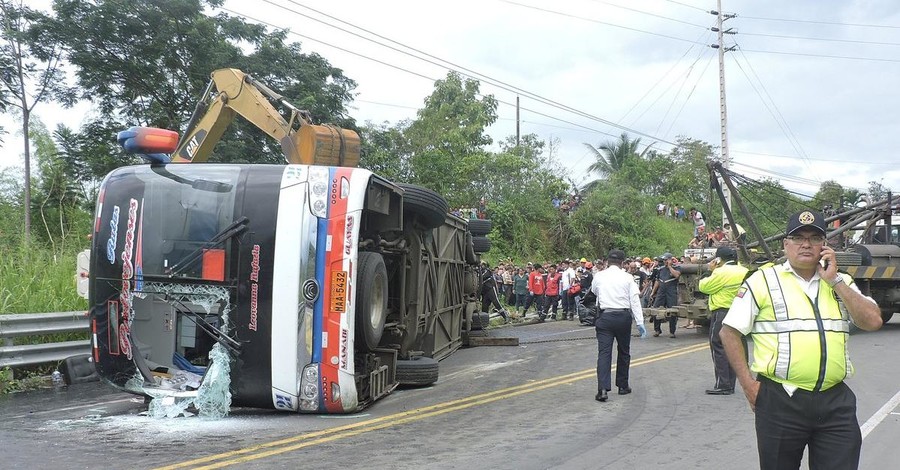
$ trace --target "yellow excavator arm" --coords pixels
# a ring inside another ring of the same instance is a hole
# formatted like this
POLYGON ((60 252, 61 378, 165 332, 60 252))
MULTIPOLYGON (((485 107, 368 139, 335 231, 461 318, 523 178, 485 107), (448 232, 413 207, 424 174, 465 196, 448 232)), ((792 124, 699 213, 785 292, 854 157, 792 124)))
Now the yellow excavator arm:
POLYGON ((212 72, 211 80, 188 125, 187 129, 172 156, 172 161, 183 163, 207 161, 214 148, 230 123, 239 115, 273 138, 280 142, 286 162, 293 163, 356 167, 359 161, 359 136, 353 131, 330 125, 316 125, 311 123, 308 112, 297 109, 278 94, 240 70, 225 68, 212 72), (287 120, 274 106, 274 102, 290 110, 290 116, 287 120))

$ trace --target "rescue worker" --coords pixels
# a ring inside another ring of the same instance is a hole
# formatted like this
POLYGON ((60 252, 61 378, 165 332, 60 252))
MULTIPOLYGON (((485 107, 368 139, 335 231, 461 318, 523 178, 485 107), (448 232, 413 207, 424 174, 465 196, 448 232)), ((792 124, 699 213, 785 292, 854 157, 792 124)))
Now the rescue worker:
POLYGON ((850 276, 839 273, 834 250, 826 245, 826 226, 821 212, 803 211, 789 216, 783 247, 787 261, 772 267, 760 268, 742 284, 727 314, 720 334, 726 353, 755 416, 760 469, 799 468, 806 446, 810 469, 858 469, 862 438, 856 414, 856 397, 843 381, 853 373, 847 349, 850 319, 862 330, 878 330, 882 324, 880 309, 872 298, 862 295, 850 276), (749 335, 753 343, 753 363, 748 367, 742 335, 749 335), (839 301, 847 308, 849 318, 840 312, 839 301), (757 374, 755 381, 750 370, 757 374))
MULTIPOLYGON (((680 268, 676 264, 676 260, 672 254, 667 252, 662 255, 662 264, 659 270, 657 279, 656 296, 653 306, 655 308, 668 308, 675 307, 677 303, 677 289, 678 279, 681 275, 680 268)), ((667 314, 665 320, 658 316, 654 318, 654 337, 658 337, 662 334, 661 325, 663 321, 667 321, 669 325, 670 338, 676 338, 675 333, 678 319, 677 315, 671 315, 667 314)))
POLYGON ((608 401, 608 393, 611 389, 611 368, 612 344, 615 339, 617 346, 617 359, 616 382, 619 396, 632 393, 629 382, 631 323, 632 317, 642 337, 646 337, 646 330, 643 324, 643 314, 639 298, 639 290, 631 275, 620 268, 625 259, 625 253, 621 250, 614 249, 609 252, 608 259, 609 267, 594 276, 591 291, 597 296, 597 305, 601 312, 595 322, 595 326, 598 344, 598 359, 597 364, 598 392, 594 399, 603 402, 608 401))
POLYGON ((700 280, 698 284, 699 291, 709 295, 708 304, 711 315, 710 322, 709 341, 715 376, 715 384, 713 388, 706 390, 705 394, 716 395, 729 395, 734 393, 736 378, 734 371, 728 362, 720 337, 722 322, 738 290, 748 273, 748 269, 738 264, 736 251, 729 247, 719 247, 716 251, 715 257, 708 265, 711 275, 700 280))

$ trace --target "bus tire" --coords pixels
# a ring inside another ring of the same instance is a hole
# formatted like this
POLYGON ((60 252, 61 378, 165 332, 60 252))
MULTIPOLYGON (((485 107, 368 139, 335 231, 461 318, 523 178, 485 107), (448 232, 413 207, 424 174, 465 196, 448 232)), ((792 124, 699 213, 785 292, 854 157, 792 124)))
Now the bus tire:
POLYGON ((471 270, 466 270, 464 273, 464 288, 463 293, 466 295, 472 295, 477 293, 478 289, 478 282, 476 274, 471 270))
POLYGON ((356 325, 357 343, 370 351, 378 347, 382 335, 387 314, 388 302, 388 279, 384 260, 380 254, 369 252, 360 252, 358 258, 358 265, 357 306, 356 325))
POLYGON ((472 235, 478 236, 480 235, 482 236, 487 234, 491 231, 492 227, 492 221, 488 219, 470 219, 468 222, 468 228, 472 235))
POLYGON ((476 254, 474 250, 473 242, 472 241, 474 237, 470 234, 466 234, 466 238, 465 257, 467 263, 471 265, 478 265, 479 261, 476 254))
POLYGON ((491 241, 487 237, 481 236, 473 236, 473 248, 475 253, 485 253, 491 250, 491 241))
POLYGON ((422 356, 412 358, 408 360, 397 360, 395 378, 400 385, 407 386, 426 386, 437 382, 439 375, 439 365, 437 360, 427 357, 422 356))
POLYGON ((415 216, 425 228, 430 229, 436 228, 440 226, 445 222, 449 207, 447 201, 439 194, 427 188, 415 185, 407 184, 398 184, 404 191, 403 200, 404 212, 415 216))

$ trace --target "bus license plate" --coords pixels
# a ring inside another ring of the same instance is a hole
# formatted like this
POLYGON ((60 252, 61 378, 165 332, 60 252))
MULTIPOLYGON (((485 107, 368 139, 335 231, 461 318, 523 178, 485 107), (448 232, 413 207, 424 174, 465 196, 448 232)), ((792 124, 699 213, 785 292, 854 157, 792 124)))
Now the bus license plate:
POLYGON ((331 286, 331 311, 341 313, 345 312, 346 300, 346 290, 347 272, 343 271, 336 271, 332 273, 331 286))

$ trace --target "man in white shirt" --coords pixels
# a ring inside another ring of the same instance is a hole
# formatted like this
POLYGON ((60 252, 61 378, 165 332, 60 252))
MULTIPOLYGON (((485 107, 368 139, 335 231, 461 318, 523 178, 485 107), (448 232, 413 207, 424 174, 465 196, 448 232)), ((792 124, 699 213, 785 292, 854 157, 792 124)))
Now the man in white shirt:
POLYGON ((567 260, 563 262, 563 269, 561 285, 561 292, 563 312, 563 318, 571 320, 576 316, 576 308, 573 297, 568 291, 573 284, 578 281, 578 276, 572 265, 574 265, 567 260))
POLYGON ((694 229, 693 236, 696 237, 698 233, 700 227, 705 227, 705 221, 702 213, 694 207, 691 207, 689 213, 692 220, 694 224, 694 229))
POLYGON ((617 361, 616 382, 619 396, 632 393, 629 381, 631 326, 632 317, 635 322, 642 338, 646 337, 647 333, 643 323, 643 313, 639 298, 639 289, 631 274, 621 268, 626 254, 621 250, 613 249, 608 254, 608 268, 595 274, 590 290, 597 296, 597 304, 601 312, 595 322, 595 326, 598 343, 598 359, 597 364, 598 386, 597 401, 605 402, 608 398, 607 392, 611 391, 611 364, 613 339, 617 344, 617 361))

